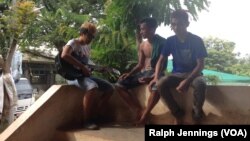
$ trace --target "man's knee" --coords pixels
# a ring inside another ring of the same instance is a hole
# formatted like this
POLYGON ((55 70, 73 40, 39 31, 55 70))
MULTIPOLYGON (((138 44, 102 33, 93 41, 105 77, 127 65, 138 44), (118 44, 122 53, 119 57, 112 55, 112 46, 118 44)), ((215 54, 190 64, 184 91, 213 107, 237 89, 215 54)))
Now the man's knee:
POLYGON ((205 90, 207 85, 205 79, 206 78, 201 77, 197 77, 197 78, 193 80, 192 85, 194 88, 195 89, 204 89, 205 90))
POLYGON ((157 87, 160 89, 165 88, 170 86, 173 79, 173 77, 169 76, 165 76, 161 78, 157 84, 157 87))
POLYGON ((84 97, 92 97, 92 96, 97 94, 98 92, 98 88, 97 87, 93 87, 93 88, 86 90, 84 94, 84 97))

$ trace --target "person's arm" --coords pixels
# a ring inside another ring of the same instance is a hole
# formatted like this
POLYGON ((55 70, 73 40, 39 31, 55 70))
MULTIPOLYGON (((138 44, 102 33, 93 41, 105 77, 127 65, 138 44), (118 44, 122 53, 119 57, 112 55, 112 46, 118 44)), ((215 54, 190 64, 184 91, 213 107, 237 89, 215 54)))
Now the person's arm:
POLYGON ((81 69, 85 76, 90 76, 90 71, 86 68, 84 64, 83 64, 72 56, 71 53, 72 55, 73 50, 70 46, 66 45, 67 46, 63 47, 62 54, 61 53, 61 58, 63 59, 74 66, 79 67, 81 69))
POLYGON ((160 75, 163 70, 164 67, 162 66, 165 66, 165 62, 167 65, 168 62, 167 57, 165 57, 161 54, 157 62, 155 70, 154 79, 158 80, 160 75))
POLYGON ((180 92, 183 92, 187 91, 190 84, 195 78, 195 77, 199 76, 204 68, 205 63, 204 59, 207 55, 207 52, 205 47, 204 44, 203 40, 199 37, 198 38, 196 37, 195 41, 194 39, 194 44, 196 47, 196 49, 194 53, 193 51, 195 58, 196 56, 196 65, 195 67, 191 72, 186 78, 186 79, 183 80, 176 89, 176 90, 180 92))
POLYGON ((145 57, 145 56, 142 50, 142 46, 140 46, 139 55, 138 63, 137 64, 129 73, 129 75, 131 75, 139 71, 144 67, 145 57))
POLYGON ((188 88, 190 84, 193 80, 193 79, 201 74, 201 72, 204 68, 204 58, 201 58, 197 59, 197 64, 195 68, 193 70, 187 77, 187 78, 182 81, 178 86, 176 89, 178 92, 186 92, 184 91, 188 90, 188 88))
POLYGON ((201 59, 197 59, 197 65, 196 66, 186 79, 187 79, 188 82, 192 82, 194 78, 200 75, 202 70, 204 69, 204 58, 199 58, 201 59))
POLYGON ((150 91, 152 87, 156 82, 157 84, 158 79, 159 81, 160 74, 163 70, 164 67, 162 66, 165 66, 165 62, 167 65, 168 62, 167 57, 165 57, 161 54, 157 62, 155 69, 155 71, 153 80, 150 81, 149 85, 149 89, 150 91))
POLYGON ((139 71, 144 67, 145 57, 145 56, 142 50, 143 45, 142 44, 144 43, 141 43, 139 51, 139 57, 137 65, 129 72, 124 74, 120 77, 120 79, 124 79, 139 71))

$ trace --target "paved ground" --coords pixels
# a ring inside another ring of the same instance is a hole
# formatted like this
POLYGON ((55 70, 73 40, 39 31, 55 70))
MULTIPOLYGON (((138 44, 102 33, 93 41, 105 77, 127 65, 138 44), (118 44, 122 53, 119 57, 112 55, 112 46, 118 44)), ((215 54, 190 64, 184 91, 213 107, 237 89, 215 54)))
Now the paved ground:
POLYGON ((144 127, 125 126, 123 125, 114 124, 112 125, 103 125, 100 130, 92 130, 76 129, 68 131, 67 130, 67 134, 71 137, 71 140, 80 141, 122 141, 144 141, 144 127))
MULTIPOLYGON (((81 128, 76 128, 64 131, 70 139, 62 140, 63 141, 144 141, 145 139, 144 127, 136 127, 130 124, 126 123, 115 124, 109 123, 109 124, 99 126, 102 128, 99 130, 88 130, 81 128)), ((235 114, 230 113, 230 118, 222 117, 219 116, 211 113, 208 113, 205 118, 202 124, 204 125, 221 124, 249 124, 250 122, 250 117, 242 118, 246 116, 242 116, 235 114)), ((159 116, 155 119, 151 119, 153 123, 158 124, 169 125, 173 124, 173 117, 170 115, 164 115, 163 117, 159 116), (166 120, 166 116, 168 117, 166 120)))

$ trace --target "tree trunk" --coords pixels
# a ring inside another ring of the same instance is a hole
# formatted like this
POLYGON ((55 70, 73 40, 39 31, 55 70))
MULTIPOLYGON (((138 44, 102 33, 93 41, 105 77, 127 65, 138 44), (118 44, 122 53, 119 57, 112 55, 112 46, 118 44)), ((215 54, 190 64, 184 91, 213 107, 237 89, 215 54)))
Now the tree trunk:
MULTIPOLYGON (((16 105, 17 101, 17 93, 15 85, 13 78, 11 74, 11 64, 14 53, 16 49, 17 42, 18 41, 14 38, 11 43, 11 45, 8 53, 6 57, 6 61, 3 60, 3 58, 0 58, 0 65, 2 68, 2 76, 1 76, 3 81, 4 93, 3 100, 4 98, 3 104, 4 102, 3 112, 1 121, 5 122, 6 120, 8 124, 11 124, 14 120, 14 106, 16 105)), ((1 123, 2 125, 2 122, 1 123)))

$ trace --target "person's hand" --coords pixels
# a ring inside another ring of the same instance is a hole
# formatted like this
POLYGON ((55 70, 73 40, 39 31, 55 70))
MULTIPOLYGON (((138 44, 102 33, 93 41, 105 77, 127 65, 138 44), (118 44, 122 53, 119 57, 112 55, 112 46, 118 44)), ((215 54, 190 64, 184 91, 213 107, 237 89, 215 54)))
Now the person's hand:
POLYGON ((187 92, 189 87, 190 83, 187 79, 184 79, 184 80, 180 82, 180 83, 176 88, 177 92, 182 93, 183 93, 187 92))
POLYGON ((148 87, 149 91, 151 91, 153 86, 158 82, 158 79, 154 78, 155 79, 152 79, 149 83, 148 87))
POLYGON ((127 78, 129 75, 129 73, 126 73, 122 74, 119 78, 119 80, 123 80, 127 78))
POLYGON ((84 76, 89 77, 91 75, 91 71, 85 67, 82 67, 81 69, 84 75, 84 76))

